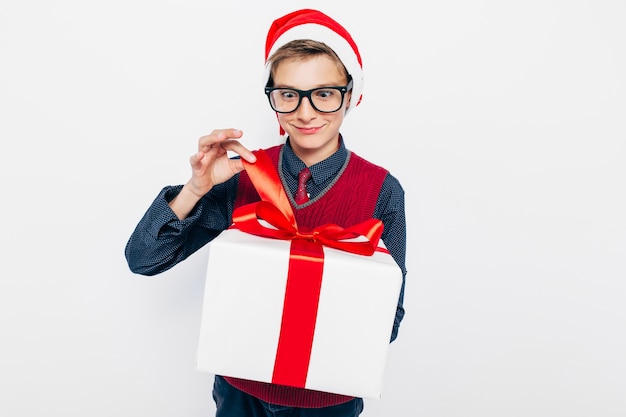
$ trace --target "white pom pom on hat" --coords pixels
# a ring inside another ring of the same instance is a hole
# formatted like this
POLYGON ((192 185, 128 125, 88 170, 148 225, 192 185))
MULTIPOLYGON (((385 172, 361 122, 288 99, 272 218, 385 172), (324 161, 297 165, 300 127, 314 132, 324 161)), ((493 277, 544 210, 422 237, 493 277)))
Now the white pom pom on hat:
POLYGON ((270 76, 270 68, 266 61, 277 49, 291 41, 299 39, 310 39, 325 43, 335 52, 346 68, 353 80, 352 99, 347 112, 356 107, 362 101, 363 77, 362 60, 357 46, 350 34, 343 26, 327 15, 317 10, 311 9, 301 9, 285 15, 275 20, 272 24, 267 34, 265 50, 265 57, 266 63, 264 81, 266 85, 270 76))

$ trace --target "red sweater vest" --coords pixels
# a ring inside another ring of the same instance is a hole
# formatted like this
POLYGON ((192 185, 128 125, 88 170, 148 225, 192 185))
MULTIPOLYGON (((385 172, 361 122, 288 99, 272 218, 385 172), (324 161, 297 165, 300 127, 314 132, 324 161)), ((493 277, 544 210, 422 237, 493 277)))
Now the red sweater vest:
MULTIPOLYGON (((311 229, 317 226, 329 223, 333 223, 345 228, 372 218, 380 191, 388 171, 371 163, 351 152, 336 181, 315 200, 305 207, 298 209, 292 205, 295 214, 298 227, 311 229)), ((311 408, 326 407, 346 402, 354 398, 349 396, 247 380, 225 376, 226 380, 235 387, 266 402, 287 406, 311 408)), ((235 208, 247 204, 261 200, 245 170, 240 175, 235 208)), ((278 171, 279 160, 282 144, 266 150, 278 171)))

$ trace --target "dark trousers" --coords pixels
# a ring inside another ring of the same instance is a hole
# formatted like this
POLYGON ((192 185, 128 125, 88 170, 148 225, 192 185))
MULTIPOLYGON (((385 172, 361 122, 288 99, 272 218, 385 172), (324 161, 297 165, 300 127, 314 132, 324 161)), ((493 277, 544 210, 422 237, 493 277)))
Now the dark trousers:
POLYGON ((266 402, 258 399, 232 386, 222 376, 215 376, 213 395, 217 408, 216 417, 356 417, 360 415, 363 410, 363 400, 360 398, 356 398, 346 403, 328 407, 318 408, 302 408, 290 407, 272 404, 266 402))

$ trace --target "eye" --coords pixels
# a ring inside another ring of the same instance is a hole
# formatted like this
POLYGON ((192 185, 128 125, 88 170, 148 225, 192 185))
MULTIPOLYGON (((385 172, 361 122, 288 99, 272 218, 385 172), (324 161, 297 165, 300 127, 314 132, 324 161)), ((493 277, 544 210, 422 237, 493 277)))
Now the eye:
POLYGON ((315 97, 322 100, 328 100, 332 99, 335 94, 337 94, 336 90, 332 89, 320 89, 315 91, 315 97))
POLYGON ((280 96, 282 100, 289 101, 296 100, 298 97, 298 93, 292 90, 280 90, 280 96))

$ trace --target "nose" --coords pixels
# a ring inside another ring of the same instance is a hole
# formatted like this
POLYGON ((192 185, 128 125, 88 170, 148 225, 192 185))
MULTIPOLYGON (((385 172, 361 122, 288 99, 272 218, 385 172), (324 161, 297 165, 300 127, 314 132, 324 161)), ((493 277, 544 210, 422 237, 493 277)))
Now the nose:
POLYGON ((303 97, 301 101, 300 105, 296 111, 299 118, 306 119, 310 119, 314 118, 317 114, 317 112, 313 106, 312 106, 310 97, 303 97))

